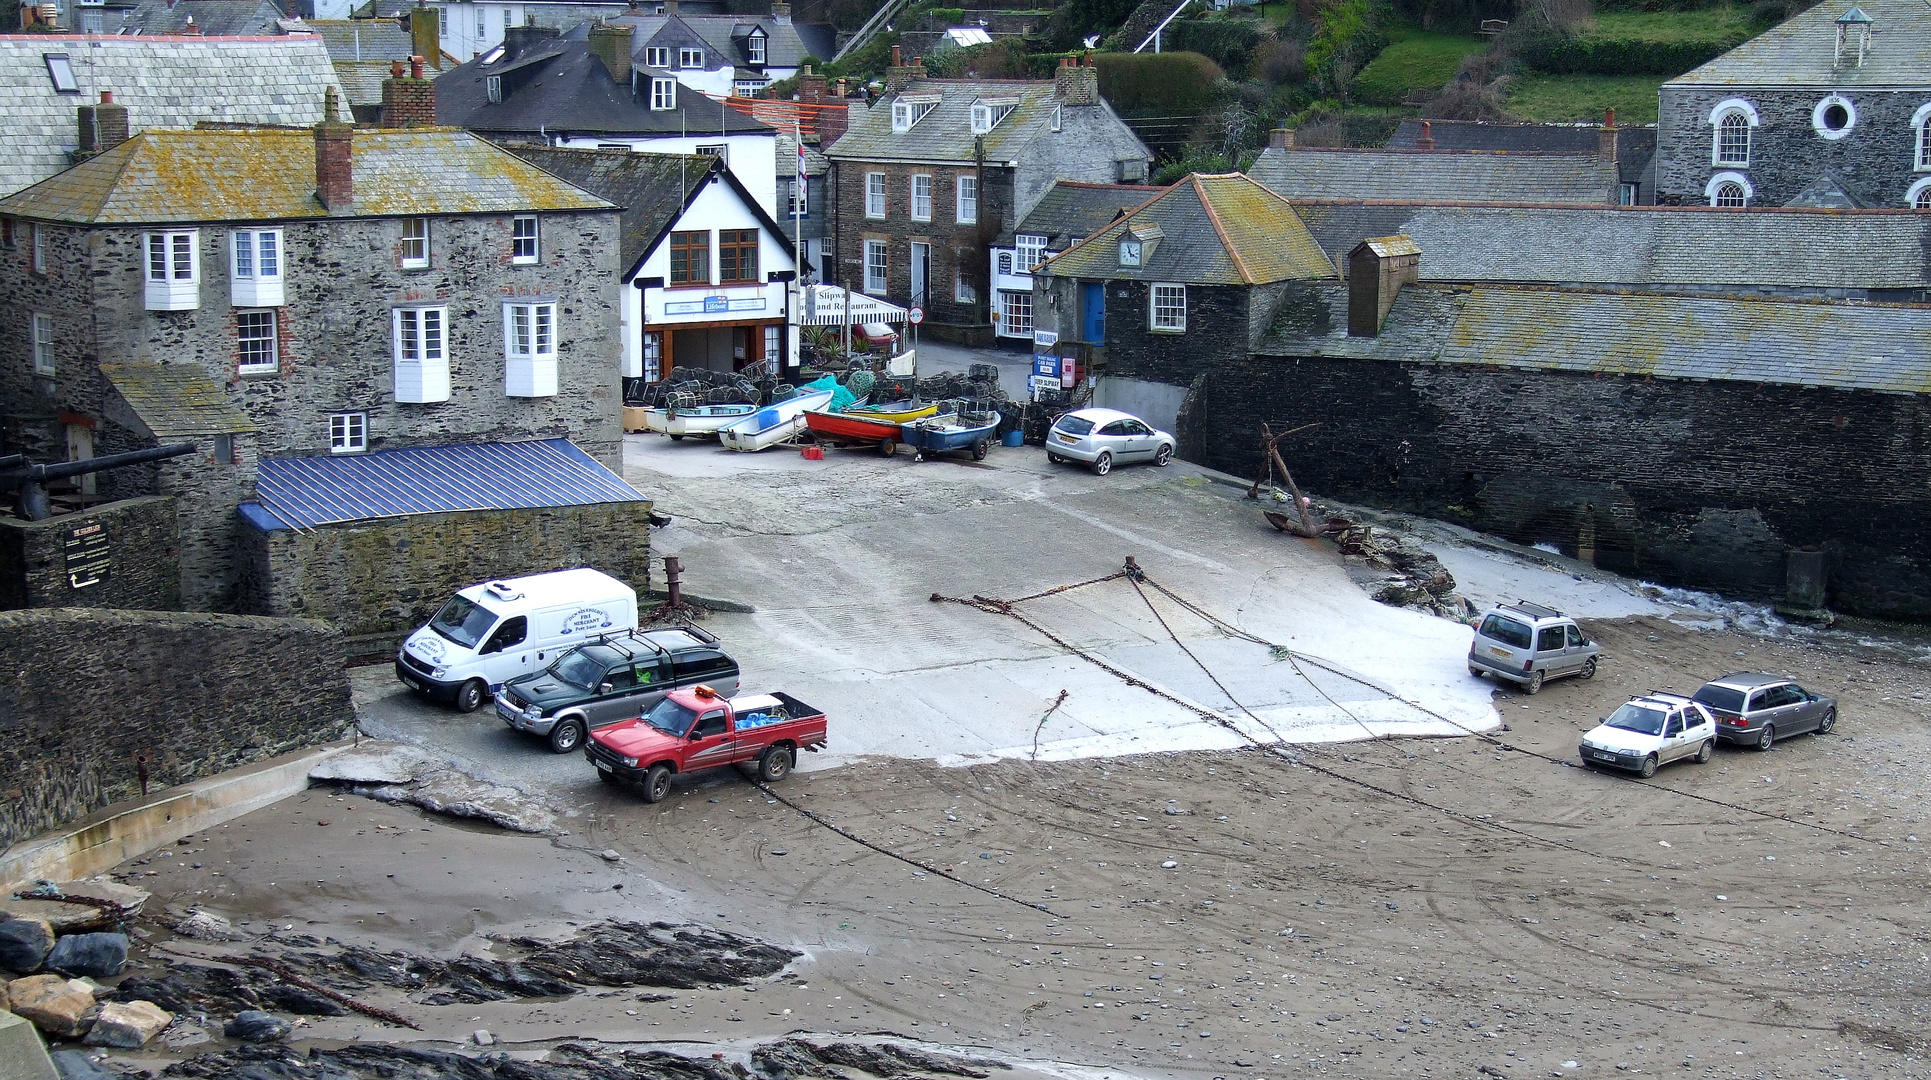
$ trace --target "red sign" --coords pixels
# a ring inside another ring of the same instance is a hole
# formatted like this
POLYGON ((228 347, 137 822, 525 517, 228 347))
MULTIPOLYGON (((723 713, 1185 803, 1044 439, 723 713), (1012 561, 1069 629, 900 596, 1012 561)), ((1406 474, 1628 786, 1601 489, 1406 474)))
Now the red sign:
POLYGON ((1062 357, 1059 364, 1061 384, 1062 388, 1073 388, 1077 383, 1076 362, 1073 357, 1062 357))
POLYGON ((914 325, 922 324, 925 312, 921 306, 913 306, 908 310, 907 317, 909 322, 914 325))

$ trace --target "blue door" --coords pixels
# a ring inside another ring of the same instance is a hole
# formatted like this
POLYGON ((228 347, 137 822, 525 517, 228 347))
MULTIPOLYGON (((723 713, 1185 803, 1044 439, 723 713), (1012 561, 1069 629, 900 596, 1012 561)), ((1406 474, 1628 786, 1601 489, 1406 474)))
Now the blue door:
POLYGON ((1095 344, 1103 344, 1105 331, 1104 304, 1104 282, 1087 282, 1082 284, 1082 313, 1083 341, 1095 344))

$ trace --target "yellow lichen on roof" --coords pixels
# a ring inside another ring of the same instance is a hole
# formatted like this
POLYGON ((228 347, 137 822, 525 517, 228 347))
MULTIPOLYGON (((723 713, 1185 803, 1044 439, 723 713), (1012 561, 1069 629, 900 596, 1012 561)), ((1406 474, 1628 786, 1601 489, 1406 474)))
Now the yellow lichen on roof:
POLYGON ((1285 199, 1241 173, 1196 175, 1192 178, 1249 282, 1260 282, 1333 276, 1334 269, 1318 242, 1285 199))
POLYGON ((352 136, 353 205, 330 210, 316 198, 315 140, 308 130, 275 129, 147 131, 58 175, 0 201, 0 212, 28 218, 89 224, 135 224, 432 215, 612 209, 611 205, 458 128, 382 129, 357 128, 352 136))

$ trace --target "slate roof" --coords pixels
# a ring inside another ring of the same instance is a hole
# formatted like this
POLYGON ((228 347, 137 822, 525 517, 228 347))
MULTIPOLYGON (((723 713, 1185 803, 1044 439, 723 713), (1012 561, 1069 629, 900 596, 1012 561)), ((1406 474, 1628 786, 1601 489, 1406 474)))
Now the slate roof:
MULTIPOLYGON (((322 38, 332 59, 338 63, 379 61, 408 60, 413 54, 413 42, 409 29, 404 25, 392 19, 316 20, 289 24, 292 33, 310 33, 322 38)), ((441 57, 425 57, 429 63, 424 73, 433 79, 441 57)))
MULTIPOLYGON (((353 61, 336 60, 334 67, 343 89, 346 102, 353 106, 379 106, 382 102, 382 83, 391 76, 391 62, 383 60, 353 61)), ((435 75, 433 70, 425 67, 425 76, 435 75)))
POLYGON ((802 64, 809 55, 824 60, 831 58, 824 41, 808 42, 805 38, 812 28, 788 21, 780 23, 768 16, 683 14, 678 15, 625 15, 609 19, 611 24, 629 24, 635 27, 632 37, 634 53, 641 65, 642 50, 668 26, 677 37, 679 28, 704 42, 707 48, 706 67, 713 70, 724 65, 719 60, 726 60, 735 65, 745 65, 748 60, 748 51, 742 45, 750 27, 755 25, 766 33, 766 67, 794 68, 802 64))
POLYGON ((1786 287, 1824 289, 1920 289, 1931 287, 1931 215, 1902 210, 1856 211, 1773 209, 1743 211, 1702 207, 1620 207, 1500 206, 1298 201, 1294 208, 1327 253, 1339 260, 1363 238, 1404 233, 1422 248, 1419 270, 1422 281, 1555 283, 1703 287, 1786 287))
POLYGON ((651 111, 646 80, 642 97, 632 94, 629 84, 617 84, 588 48, 586 23, 557 37, 541 39, 525 51, 484 64, 493 52, 449 69, 436 80, 437 121, 483 132, 506 135, 567 135, 572 133, 647 136, 678 134, 771 134, 770 127, 684 86, 678 89, 676 111, 651 111), (489 102, 485 79, 492 75, 503 75, 503 101, 489 102))
POLYGON ((0 36, 0 159, 0 194, 17 191, 66 169, 78 144, 76 108, 109 89, 128 108, 131 130, 189 127, 201 121, 259 124, 311 125, 321 120, 325 87, 341 87, 321 40, 309 37, 231 39, 107 37, 33 34, 0 36), (80 93, 59 93, 53 88, 43 55, 68 54, 80 86, 80 93))
POLYGON ((1826 0, 1715 59, 1664 83, 1664 87, 1725 88, 1923 88, 1931 83, 1931 8, 1921 0, 1826 0), (1860 7, 1873 18, 1871 45, 1860 68, 1855 62, 1855 27, 1847 42, 1848 59, 1834 66, 1837 29, 1835 19, 1854 7, 1860 7))
POLYGON ((185 31, 208 36, 250 36, 278 34, 277 22, 290 14, 271 0, 142 0, 137 5, 123 10, 118 24, 108 24, 109 31, 117 28, 124 34, 153 35, 181 34, 185 31), (191 18, 194 30, 187 30, 191 18))
MULTIPOLYGON (((621 220, 622 265, 628 274, 661 240, 713 173, 725 173, 722 159, 714 155, 698 156, 524 146, 511 146, 510 152, 551 174, 623 208, 621 220)), ((763 213, 756 200, 747 195, 744 201, 763 213)))
MULTIPOLYGON (((1443 120, 1428 121, 1436 150, 1469 150, 1577 154, 1598 154, 1600 124, 1541 124, 1443 120)), ((1656 125, 1618 126, 1617 163, 1621 182, 1638 184, 1655 151, 1657 139, 1656 125)), ((1424 121, 1412 118, 1403 120, 1385 144, 1386 149, 1415 150, 1424 121)))
POLYGON ((200 364, 126 363, 101 363, 101 373, 157 439, 165 440, 219 434, 252 433, 259 430, 246 413, 231 403, 200 364))
POLYGON ((915 81, 902 91, 886 93, 868 108, 855 99, 848 111, 849 129, 826 152, 830 158, 887 161, 966 163, 974 160, 975 141, 970 122, 970 106, 984 98, 1019 98, 1016 108, 983 137, 986 160, 1001 163, 1010 161, 1041 132, 1049 129, 1055 97, 1053 81, 1038 80, 925 79, 915 81), (905 133, 892 132, 892 103, 904 97, 938 96, 938 104, 905 133))
POLYGON ((307 130, 148 131, 25 191, 0 200, 0 213, 35 219, 82 224, 115 225, 461 214, 610 209, 612 205, 527 164, 507 151, 467 132, 448 128, 355 129, 352 145, 355 204, 332 214, 315 199, 315 137, 307 130))
POLYGON ((1378 339, 1347 336, 1346 286, 1313 286, 1314 304, 1283 305, 1284 317, 1265 334, 1257 351, 1266 355, 1348 357, 1622 375, 1841 388, 1900 393, 1931 393, 1931 306, 1520 287, 1409 286, 1398 295, 1378 339))
POLYGON ((1247 173, 1287 199, 1365 199, 1407 201, 1523 202, 1574 205, 1612 205, 1617 202, 1618 170, 1594 154, 1562 154, 1473 151, 1303 148, 1283 149, 1270 147, 1262 152, 1247 173))
POLYGON ((1003 231, 994 241, 994 246, 1011 246, 1017 233, 1047 236, 1047 250, 1059 251, 1090 236, 1114 220, 1121 213, 1151 200, 1167 189, 1144 185, 1098 184, 1055 181, 1014 228, 1003 231))
POLYGON ((1240 173, 1190 175, 1116 222, 1037 267, 1035 274, 1086 279, 1133 279, 1202 284, 1247 285, 1294 279, 1334 277, 1335 271, 1316 240, 1284 200, 1240 173), (1140 267, 1121 267, 1118 261, 1118 241, 1126 229, 1157 225, 1164 234, 1140 267))

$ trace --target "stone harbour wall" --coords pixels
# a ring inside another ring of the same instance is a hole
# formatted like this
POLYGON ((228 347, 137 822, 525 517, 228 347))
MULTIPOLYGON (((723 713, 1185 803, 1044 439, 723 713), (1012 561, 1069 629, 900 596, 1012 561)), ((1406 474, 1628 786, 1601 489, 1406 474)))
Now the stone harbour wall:
POLYGON ((315 529, 263 531, 245 522, 240 526, 242 587, 251 609, 267 615, 324 619, 354 638, 378 638, 390 652, 459 588, 493 579, 582 566, 592 567, 626 582, 641 594, 649 586, 649 501, 535 509, 476 511, 421 515, 315 529))
POLYGON ((1200 445, 1203 463, 1243 477, 1256 474, 1260 425, 1321 424, 1281 446, 1303 489, 1327 496, 1446 518, 1527 543, 1547 542, 1572 555, 1591 552, 1597 565, 1642 578, 1768 600, 1784 595, 1786 551, 1814 545, 1827 553, 1830 607, 1850 614, 1931 620, 1931 403, 1924 397, 1762 384, 1684 381, 1364 360, 1247 356, 1215 364, 1183 412, 1181 446, 1200 445))
POLYGON ((0 612, 0 808, 0 848, 140 794, 137 758, 146 755, 150 790, 158 790, 345 736, 355 721, 338 632, 323 622, 212 614, 72 608, 0 612))
POLYGON ((0 609, 75 607, 172 610, 182 607, 176 508, 172 498, 152 496, 122 500, 33 523, 0 514, 0 609), (104 535, 107 559, 106 576, 96 583, 76 588, 70 582, 66 545, 71 530, 98 527, 104 535))

